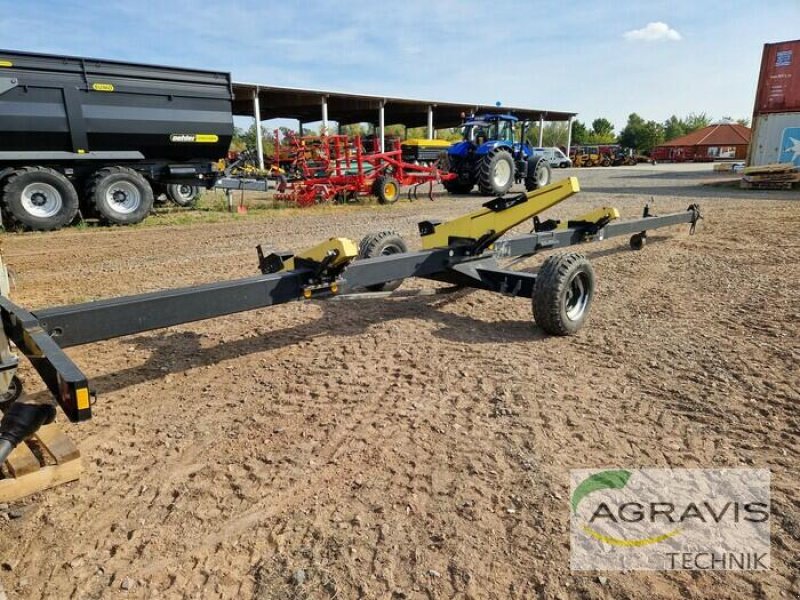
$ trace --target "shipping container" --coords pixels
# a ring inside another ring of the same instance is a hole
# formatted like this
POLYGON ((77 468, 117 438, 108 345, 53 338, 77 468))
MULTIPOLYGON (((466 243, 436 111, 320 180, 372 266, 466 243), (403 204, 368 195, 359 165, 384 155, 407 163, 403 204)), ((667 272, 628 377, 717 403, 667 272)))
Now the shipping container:
POLYGON ((792 162, 800 168, 800 111, 796 112, 778 113, 766 113, 755 116, 753 125, 748 164, 752 166, 759 166, 768 164, 792 162))
POLYGON ((760 74, 757 89, 754 115, 777 112, 778 113, 800 111, 800 40, 765 44, 763 52, 760 74))

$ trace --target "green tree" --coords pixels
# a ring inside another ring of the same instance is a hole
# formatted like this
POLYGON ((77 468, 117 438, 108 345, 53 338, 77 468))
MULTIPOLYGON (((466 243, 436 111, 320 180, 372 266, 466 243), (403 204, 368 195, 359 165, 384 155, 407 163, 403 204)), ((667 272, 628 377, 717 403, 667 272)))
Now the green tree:
POLYGON ((743 118, 736 119, 736 123, 745 127, 750 127, 750 119, 745 117, 743 118))
POLYGON ((340 127, 341 134, 353 137, 358 136, 364 137, 364 136, 368 135, 369 131, 365 125, 361 123, 355 123, 351 124, 344 125, 340 127))
POLYGON ((616 140, 613 132, 614 128, 613 124, 608 119, 602 118, 597 118, 592 123, 592 129, 590 137, 591 141, 589 143, 599 144, 606 143, 612 143, 616 140))
POLYGON ((665 128, 663 124, 653 121, 646 121, 636 113, 632 113, 629 117, 626 126, 621 132, 619 138, 619 142, 622 146, 636 149, 641 152, 649 152, 656 146, 665 141, 665 128))
POLYGON ((589 139, 590 135, 589 131, 585 124, 578 120, 574 120, 572 127, 572 143, 576 145, 590 143, 589 139))
POLYGON ((708 126, 711 124, 711 118, 704 112, 702 113, 691 113, 683 120, 687 134, 708 126))
POLYGON ((671 117, 664 122, 664 130, 665 142, 682 136, 686 134, 686 125, 684 121, 673 114, 671 117))

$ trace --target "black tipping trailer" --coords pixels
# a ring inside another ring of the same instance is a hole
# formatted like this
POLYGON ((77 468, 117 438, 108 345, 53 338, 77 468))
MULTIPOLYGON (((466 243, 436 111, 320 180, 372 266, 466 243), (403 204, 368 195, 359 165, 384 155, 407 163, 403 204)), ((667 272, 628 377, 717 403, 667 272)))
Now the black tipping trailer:
POLYGON ((215 161, 225 156, 233 134, 231 74, 226 73, 0 50, 0 198, 4 218, 31 229, 44 230, 60 228, 74 219, 79 208, 107 222, 125 224, 140 222, 150 211, 155 196, 163 192, 182 205, 190 202, 199 186, 212 186, 216 178, 215 161))

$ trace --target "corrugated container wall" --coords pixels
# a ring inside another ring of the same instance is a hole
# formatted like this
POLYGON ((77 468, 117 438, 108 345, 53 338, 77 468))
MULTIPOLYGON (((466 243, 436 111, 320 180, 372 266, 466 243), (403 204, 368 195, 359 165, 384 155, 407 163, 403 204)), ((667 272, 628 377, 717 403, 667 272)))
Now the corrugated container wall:
POLYGON ((761 165, 782 162, 793 162, 800 167, 800 40, 765 44, 762 59, 761 68, 756 95, 752 125, 752 133, 748 161, 749 165, 761 165))
POLYGON ((755 116, 753 125, 748 164, 752 166, 758 166, 767 164, 792 162, 800 167, 800 112, 791 112, 789 113, 768 113, 755 116))

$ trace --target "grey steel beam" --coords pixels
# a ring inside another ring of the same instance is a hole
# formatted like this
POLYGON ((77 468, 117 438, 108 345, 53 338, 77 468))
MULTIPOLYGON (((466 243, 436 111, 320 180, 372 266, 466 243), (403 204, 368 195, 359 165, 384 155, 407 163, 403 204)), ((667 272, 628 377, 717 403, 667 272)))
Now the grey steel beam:
POLYGON ((515 257, 532 255, 543 250, 552 249, 594 241, 599 241, 612 237, 642 233, 651 230, 681 224, 695 224, 700 215, 697 209, 691 208, 684 212, 661 216, 647 217, 631 220, 612 222, 590 235, 586 228, 580 227, 537 232, 495 242, 494 247, 494 254, 498 257, 515 257))

